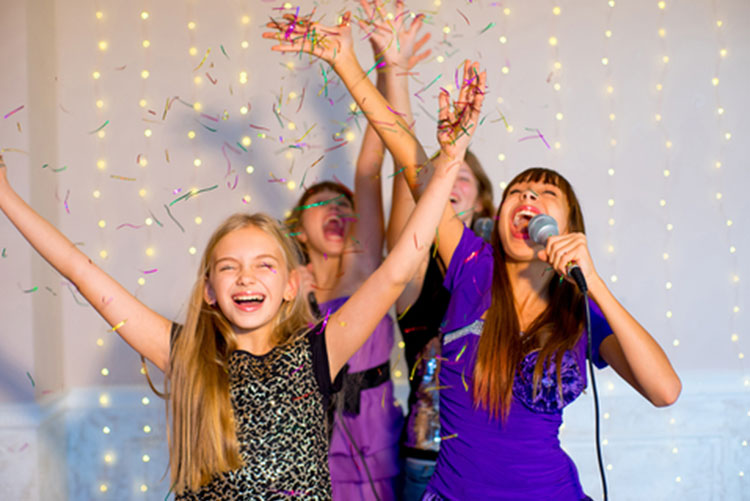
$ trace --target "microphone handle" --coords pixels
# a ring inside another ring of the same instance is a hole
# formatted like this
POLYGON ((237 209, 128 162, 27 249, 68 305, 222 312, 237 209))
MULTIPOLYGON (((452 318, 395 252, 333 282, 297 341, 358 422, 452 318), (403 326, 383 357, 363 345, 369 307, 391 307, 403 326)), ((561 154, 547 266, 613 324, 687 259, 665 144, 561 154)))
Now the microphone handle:
POLYGON ((586 294, 588 290, 586 282, 581 269, 577 264, 572 264, 567 271, 567 274, 572 277, 579 289, 582 293, 586 294))

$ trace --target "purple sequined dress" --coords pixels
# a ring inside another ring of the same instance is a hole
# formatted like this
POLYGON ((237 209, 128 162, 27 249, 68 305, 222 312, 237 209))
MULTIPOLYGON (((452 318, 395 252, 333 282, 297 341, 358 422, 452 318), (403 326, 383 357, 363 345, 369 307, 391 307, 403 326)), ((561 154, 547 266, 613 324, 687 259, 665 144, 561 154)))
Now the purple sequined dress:
MULTIPOLYGON (((374 500, 373 487, 378 493, 378 498, 383 501, 396 499, 395 488, 399 470, 399 438, 403 422, 403 415, 399 406, 394 405, 393 384, 390 378, 376 386, 362 390, 359 394, 359 415, 344 411, 335 415, 330 446, 329 458, 333 495, 333 499, 339 501, 374 500), (368 478, 367 469, 373 481, 372 485, 368 478), (361 456, 365 459, 366 467, 362 464, 361 456)), ((386 315, 361 347, 348 361, 349 374, 362 372, 389 363, 394 340, 394 328, 392 319, 386 315)), ((343 297, 319 304, 321 316, 332 313, 342 306, 348 298, 343 297)))
MULTIPOLYGON (((537 353, 533 352, 525 357, 514 380, 511 408, 507 420, 491 419, 486 410, 475 408, 471 392, 476 352, 483 326, 481 316, 489 306, 493 263, 492 248, 470 231, 465 230, 446 273, 445 286, 452 294, 444 322, 440 382, 440 419, 442 439, 436 469, 430 481, 425 499, 467 500, 481 499, 504 500, 586 500, 574 463, 560 447, 558 435, 563 407, 578 397, 586 386, 586 353, 587 339, 585 331, 575 346, 563 355, 561 370, 563 392, 558 391, 555 364, 547 363, 537 396, 533 395, 531 380, 537 353)), ((592 303, 593 362, 600 367, 607 365, 599 356, 598 349, 602 339, 612 331, 597 307, 592 303)))

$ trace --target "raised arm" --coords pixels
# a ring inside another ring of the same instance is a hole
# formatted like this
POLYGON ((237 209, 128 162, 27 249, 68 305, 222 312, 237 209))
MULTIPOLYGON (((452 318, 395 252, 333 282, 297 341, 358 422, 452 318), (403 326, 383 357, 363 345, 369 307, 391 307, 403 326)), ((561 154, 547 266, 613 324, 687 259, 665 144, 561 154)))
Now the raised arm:
MULTIPOLYGON (((408 95, 408 72, 416 64, 428 56, 430 51, 418 52, 429 38, 429 33, 417 41, 417 35, 422 25, 422 16, 416 17, 407 30, 406 20, 408 15, 401 0, 397 1, 395 15, 392 20, 388 19, 379 0, 359 0, 366 17, 359 20, 360 28, 367 33, 373 51, 375 63, 378 67, 377 76, 377 88, 390 104, 391 109, 401 114, 408 125, 412 124, 408 95)), ((385 147, 372 125, 368 123, 358 161, 355 183, 357 190, 355 197, 359 196, 359 187, 363 186, 363 200, 354 202, 358 209, 360 221, 371 214, 377 214, 378 221, 372 221, 368 229, 362 224, 361 237, 373 240, 378 237, 376 252, 372 253, 371 263, 375 262, 367 274, 380 264, 382 257, 383 224, 382 215, 381 170, 385 147)), ((413 203, 409 210, 413 209, 413 203)))
POLYGON ((70 241, 52 225, 38 214, 15 193, 7 180, 7 168, 0 154, 0 209, 44 259, 50 263, 57 271, 71 281, 102 317, 137 351, 163 370, 168 366, 170 321, 148 308, 97 266, 70 241))
MULTIPOLYGON (((414 66, 430 55, 430 50, 420 51, 430 38, 429 32, 419 38, 419 33, 423 25, 423 15, 417 15, 412 20, 411 13, 404 8, 404 3, 400 0, 395 3, 395 12, 387 13, 380 0, 369 1, 361 0, 360 3, 365 13, 366 18, 359 21, 360 27, 366 32, 377 58, 382 60, 384 65, 378 76, 383 78, 383 86, 378 85, 378 89, 384 94, 392 109, 401 116, 409 127, 413 128, 414 121, 411 108, 408 86, 409 77, 414 66)), ((392 189, 391 209, 386 230, 386 240, 388 252, 393 248, 416 204, 404 176, 402 167, 394 160, 393 167, 394 171, 392 189)), ((428 262, 427 255, 395 304, 398 312, 402 312, 412 304, 420 294, 428 262)))
POLYGON ((664 352, 654 339, 616 299, 596 271, 589 253, 585 235, 581 233, 572 233, 563 235, 549 237, 546 248, 539 253, 540 259, 548 262, 561 276, 565 276, 567 263, 574 261, 580 266, 589 289, 590 296, 600 308, 611 328, 613 333, 602 341, 599 351, 603 359, 624 379, 655 406, 667 406, 675 402, 681 391, 681 382, 664 352))
MULTIPOLYGON (((264 37, 287 41, 272 48, 282 52, 296 52, 303 50, 328 61, 346 86, 397 162, 415 169, 431 171, 431 180, 405 228, 391 252, 383 263, 330 319, 327 325, 329 363, 332 374, 336 374, 347 360, 364 342, 401 293, 428 251, 460 165, 450 161, 440 162, 433 168, 420 144, 411 132, 401 116, 388 109, 388 104, 362 70, 352 50, 348 12, 340 25, 330 28, 289 16, 285 23, 271 24, 278 32, 264 33, 264 37), (314 30, 318 38, 309 35, 314 30)), ((449 155, 454 148, 466 148, 477 123, 484 95, 485 73, 478 74, 478 65, 466 63, 464 70, 464 84, 461 90, 462 99, 458 104, 456 114, 448 109, 448 96, 441 96, 441 120, 456 126, 443 128, 438 136, 443 145, 440 156, 449 155)))

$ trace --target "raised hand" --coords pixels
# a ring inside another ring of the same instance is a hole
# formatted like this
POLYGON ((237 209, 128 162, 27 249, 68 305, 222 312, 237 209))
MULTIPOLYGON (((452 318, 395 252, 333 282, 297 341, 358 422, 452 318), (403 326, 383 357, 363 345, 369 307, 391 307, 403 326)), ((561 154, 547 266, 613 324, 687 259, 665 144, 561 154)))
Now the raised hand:
POLYGON ((367 19, 358 19, 358 23, 361 29, 367 33, 374 51, 376 60, 383 57, 387 67, 398 68, 405 71, 410 69, 430 55, 431 50, 419 51, 432 36, 428 33, 417 40, 417 36, 423 25, 423 14, 414 17, 408 29, 406 20, 411 17, 410 12, 404 9, 404 4, 402 0, 396 1, 396 10, 393 14, 385 12, 380 0, 359 0, 367 19))
POLYGON ((348 11, 342 15, 341 23, 335 26, 326 26, 311 20, 312 15, 300 16, 285 13, 281 20, 273 20, 265 25, 275 31, 262 33, 263 38, 278 40, 281 43, 270 48, 278 52, 304 52, 319 57, 335 68, 338 59, 354 55, 350 22, 351 15, 348 11))
POLYGON ((467 60, 464 63, 463 78, 458 100, 450 107, 450 94, 442 88, 439 98, 439 118, 437 136, 442 151, 452 159, 462 159, 469 145, 472 136, 477 127, 486 87, 486 71, 478 73, 479 67, 478 63, 467 60))

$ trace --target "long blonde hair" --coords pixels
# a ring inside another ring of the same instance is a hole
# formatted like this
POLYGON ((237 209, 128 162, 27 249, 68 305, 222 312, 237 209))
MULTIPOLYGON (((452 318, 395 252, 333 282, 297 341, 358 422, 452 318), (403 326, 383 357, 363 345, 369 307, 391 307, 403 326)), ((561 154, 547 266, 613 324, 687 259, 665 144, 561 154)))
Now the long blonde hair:
MULTIPOLYGON (((185 325, 171 343, 169 366, 166 375, 167 395, 167 416, 172 419, 169 440, 171 481, 174 491, 178 493, 186 489, 194 490, 211 481, 216 474, 241 467, 242 463, 235 431, 235 419, 230 400, 228 366, 229 355, 237 348, 237 340, 231 325, 218 307, 210 305, 203 299, 215 248, 220 240, 230 232, 250 226, 263 230, 277 241, 283 252, 288 273, 295 270, 299 262, 299 250, 291 239, 285 236, 278 223, 267 215, 238 213, 225 220, 213 233, 202 256, 197 278, 190 297, 185 325)), ((276 316, 272 342, 276 345, 283 345, 294 341, 312 319, 306 301, 298 294, 295 298, 282 304, 276 316)))

